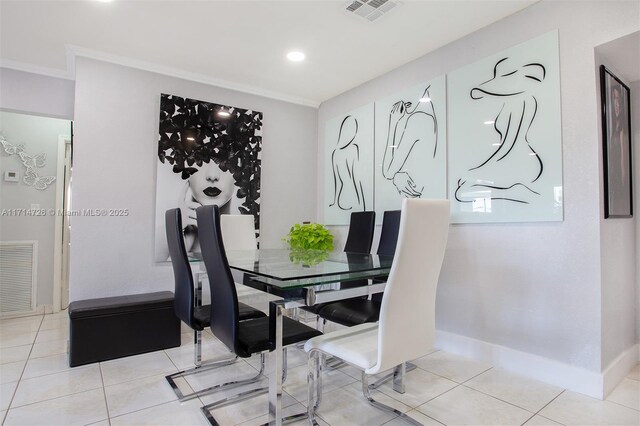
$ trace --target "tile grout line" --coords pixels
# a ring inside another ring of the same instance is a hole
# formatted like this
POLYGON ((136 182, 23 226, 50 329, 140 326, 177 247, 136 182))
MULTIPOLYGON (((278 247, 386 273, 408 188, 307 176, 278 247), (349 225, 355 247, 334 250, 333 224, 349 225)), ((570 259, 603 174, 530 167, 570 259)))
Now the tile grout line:
POLYGON ((111 418, 109 410, 109 405, 106 393, 103 374, 102 369, 102 364, 100 361, 98 364, 98 369, 99 369, 102 386, 102 388, 104 399, 107 417, 107 422, 108 420, 109 425, 111 425, 111 418))
POLYGON ((617 402, 616 401, 612 401, 607 399, 603 399, 602 402, 607 402, 615 404, 621 407, 627 408, 635 411, 640 412, 640 408, 637 409, 617 402))
POLYGON ((4 424, 4 422, 9 413, 9 411, 12 407, 10 406, 12 405, 19 386, 22 380, 23 375, 27 365, 30 359, 31 354, 33 350, 33 346, 35 345, 35 341, 42 325, 42 322, 45 316, 43 315, 38 326, 38 331, 36 331, 36 335, 33 342, 31 343, 31 347, 28 355, 19 378, 16 382, 16 386, 13 392, 5 413, 2 424, 4 424))
POLYGON ((89 389, 85 389, 81 391, 74 392, 69 394, 57 396, 52 398, 49 398, 37 401, 31 402, 30 403, 11 408, 12 410, 19 409, 41 403, 71 396, 78 395, 83 393, 92 391, 100 389, 100 387, 96 387, 89 389))
POLYGON ((134 413, 138 413, 142 411, 150 409, 164 405, 171 404, 177 402, 182 405, 176 398, 176 400, 168 401, 152 405, 151 406, 133 410, 129 412, 116 415, 117 416, 110 417, 108 418, 109 422, 110 426, 111 424, 111 420, 113 419, 117 419, 134 413))
POLYGON ((540 416, 544 418, 558 423, 562 425, 564 424, 559 421, 555 420, 548 417, 540 414, 541 411, 553 402, 563 394, 567 391, 564 388, 559 394, 546 404, 538 410, 535 414, 535 415, 540 416))
MULTIPOLYGON (((446 426, 447 425, 423 412, 418 409, 420 407, 449 392, 463 385, 451 379, 436 373, 430 371, 423 368, 416 364, 416 368, 433 375, 442 378, 455 384, 452 388, 442 392, 435 396, 428 399, 424 402, 415 407, 410 407, 409 411, 414 410, 427 417, 432 419, 438 423, 446 426)), ((389 395, 381 391, 378 391, 390 398, 403 404, 408 405, 397 399, 393 395, 389 395)), ((424 356, 428 356, 432 354, 440 351, 439 349, 424 356)), ((489 370, 494 367, 491 367, 486 370, 478 374, 479 375, 489 370)), ((396 418, 390 420, 388 423, 398 418, 398 416, 394 417, 396 418)), ((476 377, 477 375, 472 377, 476 377)))

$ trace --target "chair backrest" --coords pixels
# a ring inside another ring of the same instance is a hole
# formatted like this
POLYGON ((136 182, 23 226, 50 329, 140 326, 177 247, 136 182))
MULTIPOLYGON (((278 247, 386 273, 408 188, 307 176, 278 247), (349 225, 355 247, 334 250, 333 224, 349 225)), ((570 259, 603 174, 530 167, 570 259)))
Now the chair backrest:
POLYGON ((194 296, 194 285, 192 273, 187 254, 184 242, 181 212, 179 208, 167 210, 165 214, 165 221, 166 235, 174 276, 175 287, 174 292, 174 310, 177 317, 188 325, 193 328, 194 296))
POLYGON ((382 301, 378 331, 378 357, 376 365, 365 372, 373 374, 425 355, 432 348, 435 336, 435 309, 436 289, 447 243, 449 224, 449 200, 403 199, 398 245, 382 301))
POLYGON ((394 256, 396 249, 400 224, 401 210, 393 210, 391 211, 385 211, 384 213, 379 242, 376 254, 394 256))
POLYGON ((220 216, 220 223, 223 241, 226 250, 255 250, 257 247, 257 243, 254 225, 254 219, 253 215, 238 215, 224 214, 220 216))
POLYGON ((200 246, 209 282, 211 297, 211 318, 210 327, 213 334, 231 350, 237 354, 237 342, 239 323, 238 297, 227 259, 222 237, 220 222, 220 215, 218 205, 200 206, 196 211, 197 221, 199 232, 200 246))
POLYGON ((351 213, 349 229, 347 238, 344 249, 345 252, 362 253, 370 253, 371 247, 373 240, 375 225, 375 212, 371 211, 366 211, 362 212, 355 212, 351 213))

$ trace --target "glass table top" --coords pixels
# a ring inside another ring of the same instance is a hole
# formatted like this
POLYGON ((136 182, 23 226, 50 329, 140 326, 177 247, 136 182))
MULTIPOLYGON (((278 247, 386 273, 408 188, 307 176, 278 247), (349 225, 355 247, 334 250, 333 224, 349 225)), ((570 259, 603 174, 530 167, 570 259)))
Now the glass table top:
POLYGON ((310 251, 299 252, 286 249, 261 249, 259 250, 230 250, 226 252, 228 261, 231 268, 256 276, 256 280, 275 287, 288 289, 341 281, 346 281, 373 277, 388 274, 394 257, 383 255, 310 251))

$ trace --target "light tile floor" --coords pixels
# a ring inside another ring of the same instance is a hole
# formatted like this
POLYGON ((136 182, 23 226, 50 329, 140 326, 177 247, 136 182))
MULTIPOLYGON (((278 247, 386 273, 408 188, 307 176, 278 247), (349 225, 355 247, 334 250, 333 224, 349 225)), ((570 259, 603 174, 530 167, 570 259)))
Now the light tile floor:
MULTIPOLYGON (((6 320, 0 321, 0 417, 5 425, 204 425, 209 424, 199 411, 200 406, 226 395, 221 393, 180 404, 163 377, 167 374, 192 365, 192 334, 184 327, 182 347, 69 369, 67 355, 68 323, 67 312, 6 320)), ((373 396, 427 425, 528 425, 640 425, 640 364, 633 370, 604 401, 595 399, 507 372, 485 364, 440 351, 436 351, 416 361, 418 368, 406 376, 406 394, 396 394, 388 384, 373 392, 373 396)), ((323 378, 325 391, 319 413, 319 424, 335 426, 356 425, 404 425, 402 421, 367 404, 361 394, 358 371, 348 365, 325 372, 323 378)), ((289 371, 285 387, 284 404, 286 413, 303 412, 306 405, 306 356, 301 349, 290 348, 289 371)), ((267 421, 267 396, 263 395, 250 400, 216 409, 213 413, 222 425, 256 425, 267 421)), ((190 379, 181 386, 207 386, 221 381, 255 374, 260 360, 256 357, 190 379)), ((203 352, 205 359, 225 356, 225 348, 207 330, 204 334, 203 352)))

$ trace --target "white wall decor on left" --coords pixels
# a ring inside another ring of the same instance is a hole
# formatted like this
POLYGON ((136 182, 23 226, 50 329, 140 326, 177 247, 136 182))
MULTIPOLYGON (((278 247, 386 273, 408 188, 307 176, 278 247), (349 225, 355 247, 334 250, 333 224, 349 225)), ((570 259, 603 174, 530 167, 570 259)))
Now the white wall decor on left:
POLYGON ((0 134, 0 142, 6 154, 17 156, 19 157, 25 170, 25 174, 22 181, 25 184, 39 190, 45 190, 49 185, 55 181, 56 176, 42 176, 38 173, 37 168, 43 168, 46 164, 46 153, 43 153, 35 155, 28 155, 25 151, 24 144, 12 144, 7 141, 4 135, 0 134))

